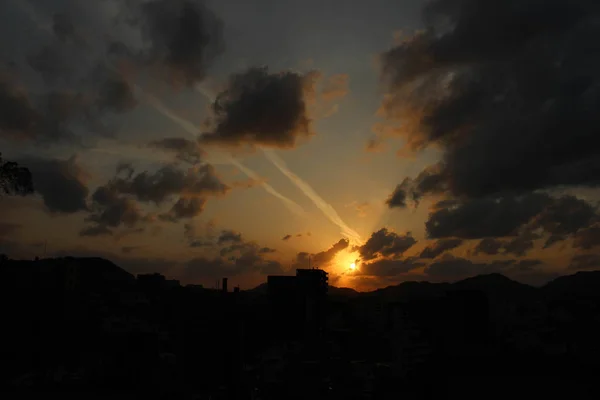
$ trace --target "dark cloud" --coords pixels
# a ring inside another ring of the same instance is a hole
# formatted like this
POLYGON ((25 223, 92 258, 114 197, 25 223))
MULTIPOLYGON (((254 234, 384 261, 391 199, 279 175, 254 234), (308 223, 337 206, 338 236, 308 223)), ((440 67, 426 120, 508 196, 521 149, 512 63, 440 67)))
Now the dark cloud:
POLYGON ((121 249, 122 253, 127 254, 129 254, 133 252, 139 248, 139 246, 123 246, 121 249))
POLYGON ((441 239, 437 241, 431 246, 426 247, 420 254, 419 258, 424 259, 433 259, 437 257, 447 251, 451 250, 460 246, 464 242, 462 239, 454 238, 449 238, 445 239, 441 239))
POLYGON ((408 184, 409 182, 407 177, 402 183, 397 186, 389 197, 386 201, 386 204, 391 208, 397 207, 402 208, 407 207, 408 191, 409 189, 408 184))
POLYGON ((173 165, 167 165, 152 173, 145 171, 137 174, 131 165, 120 163, 116 169, 116 175, 107 183, 97 189, 92 197, 93 211, 88 220, 99 225, 95 229, 102 231, 102 227, 109 228, 115 228, 122 225, 132 227, 141 222, 151 222, 154 217, 150 214, 144 214, 138 202, 149 203, 160 206, 172 198, 177 198, 168 211, 157 214, 158 218, 165 221, 177 222, 183 219, 191 219, 201 214, 206 204, 208 196, 218 196, 226 193, 230 189, 220 181, 211 165, 205 164, 182 170, 173 165))
POLYGON ((201 143, 216 143, 234 146, 242 144, 284 148, 292 148, 302 139, 308 139, 313 135, 312 122, 308 114, 308 98, 319 75, 313 72, 303 75, 292 72, 271 73, 265 68, 252 68, 232 76, 227 89, 219 94, 212 107, 215 119, 209 122, 210 130, 201 136, 201 143))
POLYGON ((213 12, 205 6, 203 1, 193 0, 155 0, 143 3, 137 8, 129 10, 137 17, 135 22, 140 28, 149 46, 139 54, 143 62, 148 65, 164 68, 168 81, 180 85, 192 86, 206 78, 208 68, 216 57, 223 51, 224 45, 222 39, 223 24, 213 12))
POLYGON ((346 239, 341 239, 333 245, 328 249, 322 252, 316 253, 311 256, 311 260, 314 264, 315 267, 323 267, 327 266, 340 251, 347 249, 349 245, 349 241, 346 239))
POLYGON ((574 243, 574 247, 583 249, 588 250, 596 247, 600 245, 600 226, 592 226, 594 227, 587 228, 580 231, 576 234, 574 243))
POLYGON ((210 259, 205 257, 198 258, 193 260, 187 264, 185 273, 188 280, 202 280, 218 278, 226 276, 234 276, 246 273, 271 274, 279 274, 283 272, 282 266, 278 261, 266 259, 266 256, 275 252, 275 250, 270 248, 261 246, 254 242, 245 240, 241 233, 229 230, 222 230, 217 241, 205 246, 220 247, 219 256, 210 259))
POLYGON ((59 213, 72 213, 88 210, 87 199, 89 191, 87 185, 87 174, 80 165, 79 160, 75 157, 65 160, 46 159, 29 157, 20 161, 20 163, 31 171, 35 190, 42 197, 44 204, 48 211, 59 213))
POLYGON ((181 197, 171 208, 168 212, 160 215, 161 219, 173 222, 177 222, 183 219, 191 219, 201 214, 204 210, 206 202, 206 198, 196 197, 181 197))
POLYGON ((64 13, 57 13, 53 15, 53 23, 52 27, 55 35, 62 41, 66 41, 72 39, 76 37, 75 27, 70 16, 64 13))
MULTIPOLYGON (((44 146, 67 143, 81 146, 86 136, 114 136, 114 129, 103 119, 108 113, 117 114, 129 111, 138 104, 128 83, 118 76, 106 77, 98 76, 93 78, 93 87, 85 90, 73 89, 69 87, 32 92, 18 85, 18 77, 11 78, 0 74, 0 104, 3 108, 0 112, 0 137, 11 140, 31 140, 35 145, 44 146)), ((83 87, 90 84, 80 83, 83 87)), ((46 71, 49 75, 53 71, 46 71)))
POLYGON ((229 230, 226 230, 222 231, 217 241, 218 245, 230 243, 234 244, 238 244, 243 242, 242 235, 241 233, 229 230))
POLYGON ((444 173, 440 164, 435 164, 424 169, 415 179, 405 178, 395 189, 386 202, 390 208, 403 208, 407 207, 409 199, 417 204, 422 197, 429 194, 441 194, 445 192, 447 188, 444 173))
POLYGON ((124 78, 112 75, 114 76, 106 78, 105 82, 99 89, 98 96, 96 102, 97 107, 101 110, 107 110, 117 114, 131 111, 139 104, 135 96, 132 86, 124 78))
POLYGON ((348 248, 350 244, 347 239, 341 239, 326 250, 316 253, 301 252, 297 253, 293 266, 295 268, 309 268, 309 266, 319 268, 327 268, 338 253, 348 248))
POLYGON ((575 246, 581 248, 589 237, 589 227, 598 221, 597 207, 584 200, 571 196, 554 197, 541 193, 534 193, 517 197, 510 196, 494 198, 490 197, 448 201, 435 205, 426 223, 426 231, 430 238, 447 238, 482 239, 475 249, 475 254, 482 253, 493 255, 501 253, 522 256, 534 247, 536 239, 545 239, 544 248, 573 237, 576 239, 575 246))
POLYGON ((418 262, 417 258, 411 257, 413 258, 399 259, 381 259, 367 263, 362 263, 356 275, 362 275, 384 277, 391 277, 403 274, 426 265, 422 262, 418 262))
POLYGON ((534 241, 540 237, 530 232, 525 232, 519 236, 505 242, 503 246, 505 254, 512 254, 516 256, 524 256, 529 250, 533 249, 534 245, 534 241))
POLYGON ((495 261, 488 263, 475 263, 471 260, 449 256, 445 256, 440 260, 433 263, 426 267, 424 271, 427 276, 436 281, 452 281, 466 278, 472 276, 483 274, 498 273, 506 273, 513 264, 515 260, 495 261))
POLYGON ((132 199, 122 195, 113 187, 108 185, 97 188, 92 197, 91 213, 87 220, 96 224, 93 228, 98 232, 104 231, 110 228, 116 228, 121 226, 130 227, 134 227, 138 223, 144 220, 145 217, 138 203, 132 199))
POLYGON ((534 268, 543 264, 542 261, 534 259, 530 259, 526 260, 520 260, 515 266, 516 270, 517 270, 521 272, 525 272, 532 271, 534 268))
POLYGON ((503 247, 504 243, 500 240, 493 238, 484 238, 479 242, 474 250, 475 254, 484 253, 490 255, 497 255, 503 247))
POLYGON ((0 222, 0 237, 5 238, 3 237, 8 237, 12 235, 21 228, 21 225, 12 223, 0 222))
POLYGON ((468 199, 464 201, 451 203, 446 202, 443 207, 438 207, 430 214, 426 224, 428 237, 435 238, 456 237, 466 239, 493 237, 514 236, 522 226, 530 222, 533 218, 541 213, 551 202, 551 197, 541 194, 531 194, 520 197, 507 197, 468 199))
POLYGON ((195 165, 200 163, 205 155, 205 152, 200 149, 197 142, 183 138, 174 137, 172 138, 167 138, 151 142, 148 147, 161 149, 175 154, 175 156, 180 160, 195 165))
POLYGON ((410 233, 403 235, 399 235, 394 232, 389 231, 385 228, 383 228, 378 231, 373 233, 366 243, 358 248, 358 250, 363 261, 371 260, 379 256, 388 257, 396 257, 400 256, 417 242, 410 233))
POLYGON ((68 122, 74 117, 82 106, 82 99, 74 93, 50 91, 32 99, 30 93, 16 85, 14 78, 0 74, 0 137, 11 140, 29 140, 41 145, 55 142, 76 141, 75 136, 68 126, 68 122))
POLYGON ((506 254, 512 254, 516 256, 524 256, 529 250, 533 249, 535 240, 540 238, 540 236, 531 232, 525 232, 520 235, 507 240, 506 239, 486 238, 479 242, 474 251, 475 255, 482 253, 489 255, 506 254))
POLYGON ((92 226, 86 227, 80 231, 79 235, 83 237, 88 237, 107 236, 111 236, 113 235, 113 231, 106 226, 104 225, 94 225, 96 226, 92 226))
POLYGON ((580 254, 572 257, 569 269, 580 270, 595 270, 600 269, 600 255, 596 254, 580 254))
POLYGON ((543 265, 541 261, 536 259, 525 259, 517 260, 513 259, 497 261, 493 261, 485 263, 477 263, 467 259, 454 257, 449 255, 444 255, 441 260, 437 261, 426 267, 424 271, 428 278, 434 281, 454 281, 478 275, 496 273, 500 273, 513 279, 534 284, 543 284, 554 276, 550 273, 545 271, 540 267, 543 265))
POLYGON ((285 235, 282 239, 283 241, 287 241, 292 238, 292 235, 289 234, 285 235))
MULTIPOLYGON (((37 15, 31 28, 40 29, 48 22, 55 35, 50 35, 15 54, 7 54, 6 57, 15 57, 13 76, 1 75, 0 84, 0 136, 9 139, 29 139, 37 145, 51 145, 59 142, 82 145, 99 136, 115 136, 119 129, 119 120, 114 116, 132 111, 138 104, 131 79, 132 73, 148 72, 163 79, 168 84, 191 87, 204 79, 213 60, 223 50, 222 23, 200 0, 155 0, 140 2, 123 2, 113 9, 120 15, 113 21, 86 21, 65 9, 51 14, 36 4, 31 11, 37 15), (34 80, 31 71, 39 76, 41 81, 34 80), (122 32, 129 32, 124 37, 118 37, 122 32), (137 35, 141 40, 130 40, 137 35)), ((50 5, 50 9, 58 9, 60 5, 50 5)))
POLYGON ((117 177, 108 184, 121 194, 126 194, 134 196, 137 200, 145 202, 152 202, 156 204, 160 204, 175 195, 197 196, 202 197, 212 195, 221 195, 226 193, 229 189, 225 184, 220 181, 213 166, 207 164, 203 164, 184 171, 172 165, 165 166, 153 173, 145 171, 137 174, 128 178, 123 178, 117 177))
POLYGON ((410 147, 418 149, 434 144, 443 150, 438 187, 458 197, 480 197, 505 192, 527 192, 532 190, 568 186, 597 186, 600 172, 600 152, 596 137, 600 104, 600 46, 594 38, 600 34, 600 8, 597 2, 589 0, 494 0, 483 2, 476 0, 434 0, 425 10, 426 29, 382 55, 383 75, 389 86, 389 94, 383 105, 383 112, 389 119, 402 121, 401 131, 410 147))

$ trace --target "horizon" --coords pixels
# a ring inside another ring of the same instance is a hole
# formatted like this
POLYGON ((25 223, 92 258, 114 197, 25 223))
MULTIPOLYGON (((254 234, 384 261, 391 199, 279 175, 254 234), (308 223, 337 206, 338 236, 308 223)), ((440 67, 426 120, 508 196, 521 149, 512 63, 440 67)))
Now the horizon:
MULTIPOLYGON (((364 294, 401 286, 405 284, 414 283, 423 284, 423 283, 436 285, 441 284, 452 285, 478 278, 489 278, 495 276, 499 276, 508 281, 513 282, 536 289, 541 289, 560 278, 571 277, 582 274, 599 273, 600 275, 600 270, 582 270, 567 274, 558 276, 544 283, 532 284, 525 283, 512 279, 501 272, 494 272, 478 274, 465 277, 457 280, 433 282, 425 280, 408 280, 395 284, 367 290, 361 290, 349 287, 327 284, 331 288, 345 290, 351 290, 355 292, 364 294)), ((121 266, 109 259, 91 256, 85 257, 61 256, 63 257, 45 258, 37 258, 33 260, 25 259, 9 259, 5 261, 10 261, 32 263, 39 263, 45 261, 59 261, 67 259, 82 260, 97 260, 106 261, 114 265, 123 271, 129 274, 136 280, 141 276, 158 275, 170 280, 175 280, 182 288, 189 285, 196 286, 198 285, 193 283, 183 284, 178 280, 168 276, 165 276, 158 272, 141 273, 135 274, 125 270, 121 266)), ((222 284, 225 279, 235 287, 242 291, 253 291, 262 287, 268 286, 268 278, 272 276, 284 276, 293 277, 297 275, 289 274, 298 270, 307 270, 308 268, 297 268, 296 270, 290 271, 286 271, 286 274, 276 275, 266 275, 265 280, 252 287, 242 287, 234 281, 231 281, 229 277, 224 276, 211 283, 216 286, 205 286, 201 285, 204 289, 222 291, 222 284)), ((318 270, 320 268, 310 268, 318 270)))
POLYGON ((600 113, 600 60, 595 42, 600 8, 589 1, 519 2, 493 0, 492 12, 472 0, 375 0, 368 2, 271 1, 209 0, 108 0, 86 4, 72 0, 16 0, 0 3, 0 145, 1 161, 14 162, 31 171, 35 193, 24 196, 3 193, 4 177, 0 176, 0 253, 15 259, 68 256, 105 258, 134 275, 157 272, 186 284, 210 284, 223 276, 248 289, 265 282, 268 275, 285 274, 312 265, 328 272, 331 286, 365 292, 409 282, 451 282, 494 273, 537 288, 560 276, 600 269, 600 193, 597 180, 600 152, 595 139, 600 113))

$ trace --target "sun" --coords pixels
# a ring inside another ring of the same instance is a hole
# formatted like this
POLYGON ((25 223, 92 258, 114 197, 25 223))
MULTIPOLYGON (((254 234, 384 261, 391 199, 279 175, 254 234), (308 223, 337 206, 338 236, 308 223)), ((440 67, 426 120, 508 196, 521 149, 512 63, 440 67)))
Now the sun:
POLYGON ((356 268, 356 262, 355 264, 354 262, 349 265, 350 270, 355 270, 356 268))

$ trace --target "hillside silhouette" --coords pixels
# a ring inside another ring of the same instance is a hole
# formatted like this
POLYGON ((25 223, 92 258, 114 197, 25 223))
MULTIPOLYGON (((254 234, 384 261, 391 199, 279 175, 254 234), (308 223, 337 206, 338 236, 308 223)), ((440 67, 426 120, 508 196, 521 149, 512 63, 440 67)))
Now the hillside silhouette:
POLYGON ((599 395, 592 380, 600 360, 600 270, 560 277, 539 288, 525 285, 498 274, 480 275, 453 283, 407 282, 370 292, 327 286, 322 270, 298 270, 297 276, 275 277, 251 290, 204 288, 197 285, 185 285, 156 273, 134 276, 105 259, 68 257, 33 261, 3 260, 1 264, 5 345, 2 351, 1 384, 13 398, 44 393, 63 397, 180 399, 351 399, 428 398, 448 396, 501 398, 513 394, 573 396, 584 400, 599 395))

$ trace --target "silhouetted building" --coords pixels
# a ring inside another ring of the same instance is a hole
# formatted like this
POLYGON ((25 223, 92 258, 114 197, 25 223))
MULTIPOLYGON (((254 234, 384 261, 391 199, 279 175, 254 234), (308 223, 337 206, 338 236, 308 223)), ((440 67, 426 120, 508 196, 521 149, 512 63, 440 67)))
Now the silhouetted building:
POLYGON ((225 293, 229 292, 228 291, 228 278, 223 278, 222 281, 222 291, 225 293))
POLYGON ((308 336, 316 335, 322 330, 325 324, 328 283, 328 275, 325 271, 318 269, 298 269, 295 276, 268 276, 268 288, 269 302, 271 306, 272 318, 275 323, 275 329, 285 336, 297 336, 303 333, 308 336))
POLYGON ((156 291, 181 287, 180 280, 170 280, 161 274, 157 273, 152 273, 150 274, 137 274, 137 282, 140 287, 145 290, 156 291))

